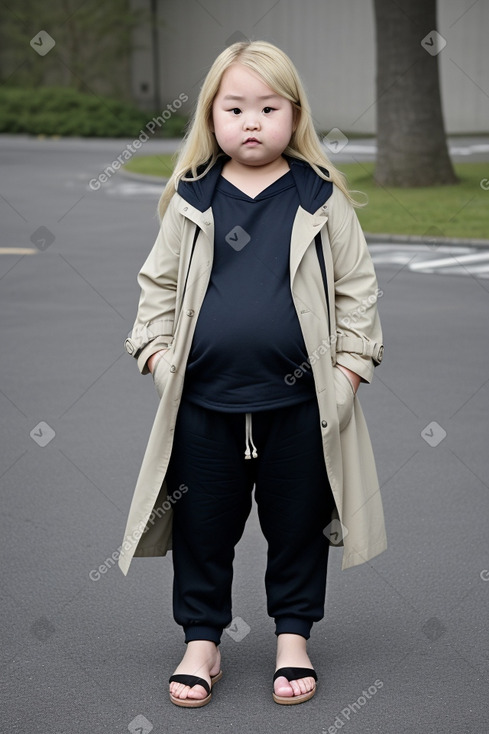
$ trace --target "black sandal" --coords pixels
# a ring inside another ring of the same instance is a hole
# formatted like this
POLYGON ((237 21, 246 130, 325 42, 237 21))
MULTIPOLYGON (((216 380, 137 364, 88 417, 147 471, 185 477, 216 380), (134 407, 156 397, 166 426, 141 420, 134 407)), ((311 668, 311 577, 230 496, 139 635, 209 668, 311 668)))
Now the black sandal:
MULTIPOLYGON (((313 677, 315 681, 319 680, 315 671, 313 668, 291 667, 283 667, 276 671, 273 678, 273 683, 279 677, 284 677, 289 681, 307 677, 313 677)), ((278 696, 273 690, 273 698, 276 703, 284 705, 289 705, 302 703, 313 697, 316 691, 316 684, 312 690, 305 693, 288 697, 284 696, 278 696)))
POLYGON ((201 707, 209 703, 212 697, 212 687, 222 676, 222 669, 219 673, 211 677, 211 687, 204 678, 188 674, 180 674, 172 675, 169 679, 169 683, 176 682, 192 687, 199 685, 205 689, 208 695, 202 699, 182 699, 175 697, 170 693, 170 698, 171 702, 178 706, 188 708, 201 707))

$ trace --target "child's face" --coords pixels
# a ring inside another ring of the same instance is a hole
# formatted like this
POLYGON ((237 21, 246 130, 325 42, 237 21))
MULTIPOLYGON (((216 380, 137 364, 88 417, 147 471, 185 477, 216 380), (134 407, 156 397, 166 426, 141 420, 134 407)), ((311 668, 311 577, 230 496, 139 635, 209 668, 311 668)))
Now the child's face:
POLYGON ((281 155, 288 145, 295 127, 294 122, 294 109, 290 101, 278 95, 256 74, 241 64, 237 63, 230 66, 223 75, 219 90, 213 102, 211 127, 222 150, 234 160, 246 166, 259 166, 266 165, 276 160, 281 155))

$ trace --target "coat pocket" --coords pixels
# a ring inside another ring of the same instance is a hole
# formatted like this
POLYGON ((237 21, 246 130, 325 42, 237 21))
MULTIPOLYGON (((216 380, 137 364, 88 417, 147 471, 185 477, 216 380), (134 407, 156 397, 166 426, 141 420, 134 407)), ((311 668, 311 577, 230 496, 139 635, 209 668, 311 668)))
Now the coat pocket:
POLYGON ((348 377, 342 371, 339 367, 335 366, 333 369, 337 411, 338 415, 340 432, 344 430, 349 423, 353 414, 355 395, 353 387, 348 377))
POLYGON ((153 369, 152 376, 155 387, 159 397, 161 399, 168 381, 169 373, 171 362, 169 356, 169 350, 165 350, 163 354, 157 361, 153 369))

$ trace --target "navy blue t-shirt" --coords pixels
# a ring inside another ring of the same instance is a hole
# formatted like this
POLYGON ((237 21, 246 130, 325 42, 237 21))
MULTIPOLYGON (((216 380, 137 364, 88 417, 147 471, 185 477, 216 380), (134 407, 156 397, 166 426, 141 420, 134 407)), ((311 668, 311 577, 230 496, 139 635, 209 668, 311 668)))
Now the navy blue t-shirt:
POLYGON ((292 384, 284 378, 307 360, 307 353, 290 289, 289 260, 292 225, 300 202, 293 175, 290 170, 253 199, 221 176, 215 188, 212 203, 215 225, 214 259, 209 285, 198 318, 188 362, 185 383, 185 395, 191 401, 212 409, 227 412, 249 412, 286 406, 311 399, 315 394, 312 372, 308 369, 292 384))

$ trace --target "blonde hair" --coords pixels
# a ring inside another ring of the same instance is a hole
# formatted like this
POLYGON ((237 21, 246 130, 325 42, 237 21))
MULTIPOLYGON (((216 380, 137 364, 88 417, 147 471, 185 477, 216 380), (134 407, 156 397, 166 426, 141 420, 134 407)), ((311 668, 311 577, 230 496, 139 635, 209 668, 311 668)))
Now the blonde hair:
POLYGON ((297 126, 283 154, 308 162, 320 177, 334 183, 347 197, 354 206, 361 206, 352 197, 346 185, 346 178, 331 162, 322 147, 313 123, 310 107, 299 74, 289 57, 273 44, 263 41, 242 41, 227 47, 214 61, 203 83, 194 113, 177 158, 173 173, 164 190, 158 205, 159 214, 161 219, 181 180, 197 180, 205 175, 223 152, 210 128, 213 102, 218 92, 224 72, 233 64, 240 63, 259 75, 273 91, 291 102, 295 111, 297 126), (197 168, 205 164, 205 170, 198 174, 197 168), (327 168, 327 174, 322 168, 327 168))

